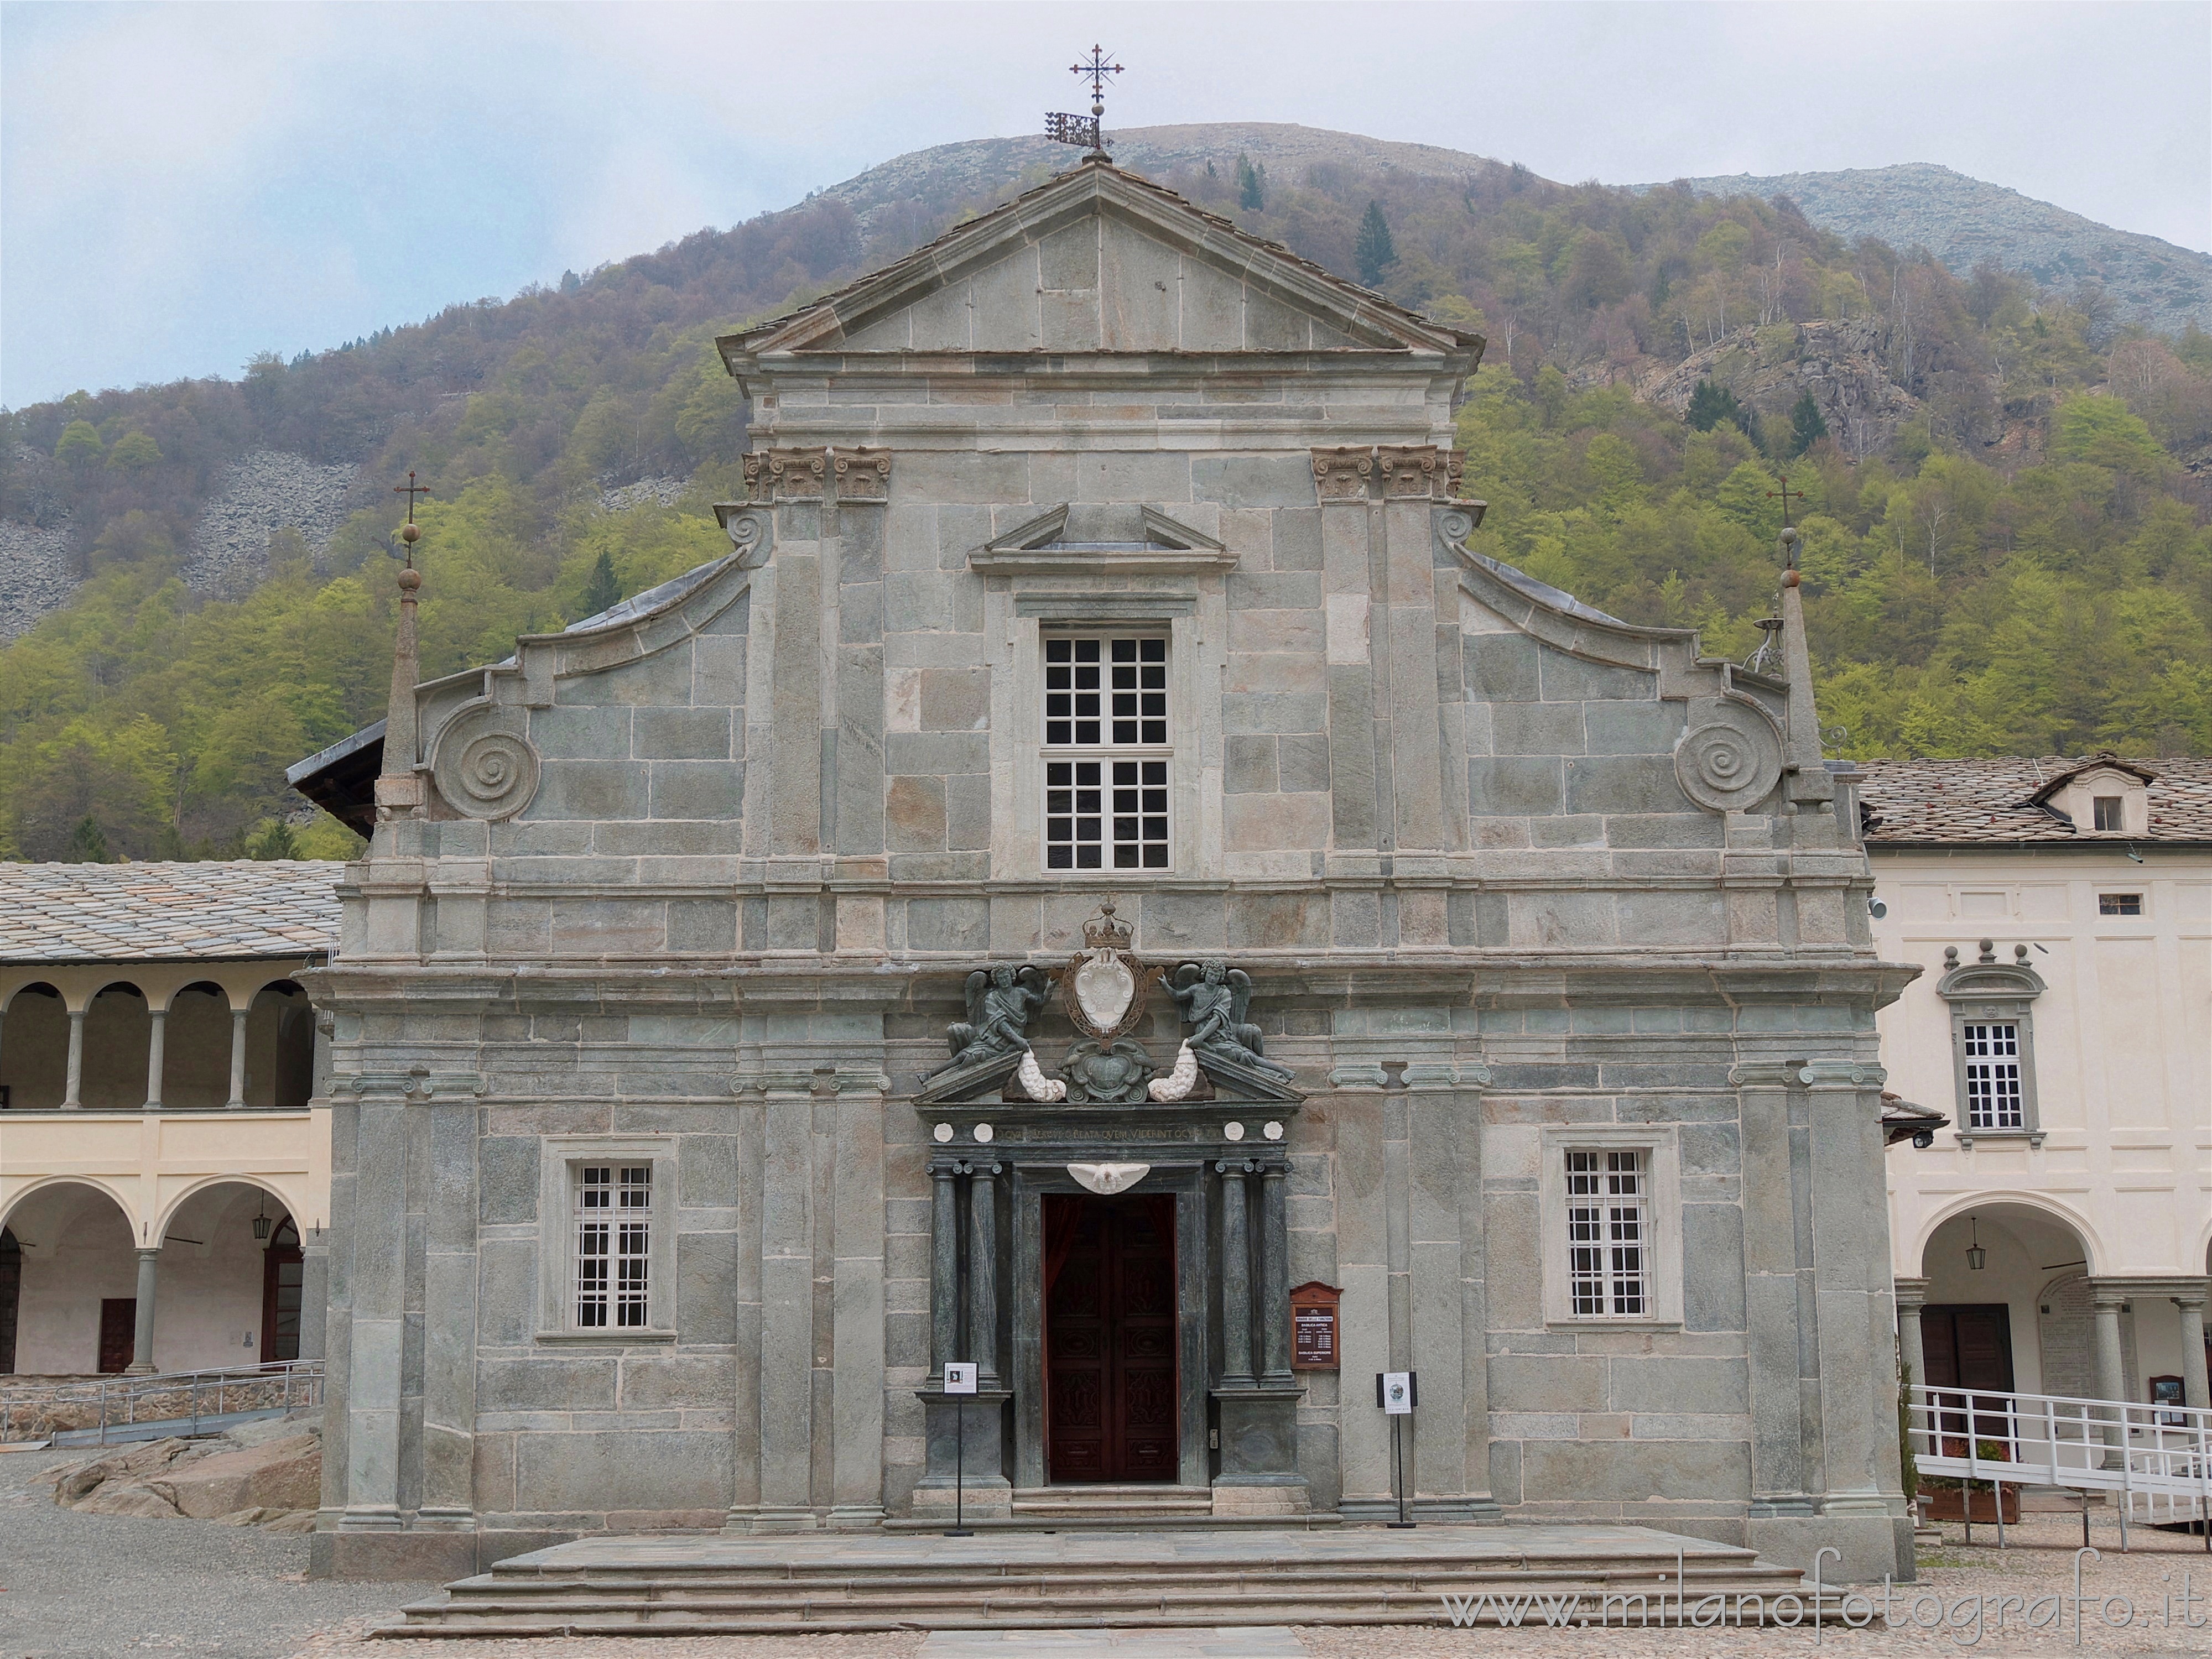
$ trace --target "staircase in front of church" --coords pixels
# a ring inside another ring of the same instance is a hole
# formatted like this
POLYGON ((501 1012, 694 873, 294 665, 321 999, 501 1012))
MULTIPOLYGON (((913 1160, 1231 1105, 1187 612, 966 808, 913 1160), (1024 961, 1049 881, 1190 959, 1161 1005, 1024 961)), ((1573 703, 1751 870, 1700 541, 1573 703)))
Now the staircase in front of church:
POLYGON ((1328 1530, 998 1531, 963 1538, 885 1533, 590 1538, 516 1557, 449 1586, 443 1598, 410 1606, 383 1637, 836 1632, 902 1629, 1027 1629, 1309 1624, 1436 1624, 1450 1622, 1443 1597, 1491 1596, 1475 1620, 1524 1624, 1629 1622, 1675 1625, 1713 1596, 1763 1598, 1803 1593, 1802 1574, 1741 1549, 1629 1526, 1425 1526, 1406 1531, 1341 1527, 1328 1530), (1607 1614, 1604 1597, 1631 1598, 1607 1614))

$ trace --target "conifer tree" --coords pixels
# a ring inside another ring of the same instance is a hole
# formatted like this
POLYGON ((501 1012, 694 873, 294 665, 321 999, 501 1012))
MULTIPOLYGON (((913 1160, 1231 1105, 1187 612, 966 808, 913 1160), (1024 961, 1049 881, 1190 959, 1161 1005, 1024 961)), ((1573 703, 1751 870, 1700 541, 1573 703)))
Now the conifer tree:
POLYGON ((623 597, 609 551, 602 549, 591 572, 583 595, 581 616, 586 617, 598 615, 617 605, 623 597))
POLYGON ((1802 394, 1792 410, 1792 432, 1790 453, 1792 458, 1802 454, 1821 438, 1828 435, 1828 429, 1813 394, 1808 390, 1802 394))
POLYGON ((1362 283, 1371 288, 1379 283, 1385 271, 1397 262, 1393 239, 1378 202, 1370 200, 1360 225, 1354 252, 1362 283))
POLYGON ((1693 390, 1686 415, 1687 423, 1697 431, 1709 431, 1723 421, 1730 422, 1747 435, 1752 435, 1751 418, 1732 392, 1709 380, 1700 380, 1693 390))
POLYGON ((290 825, 284 819, 279 818, 271 823, 268 830, 252 842, 249 848, 249 857, 264 861, 296 859, 301 856, 297 838, 290 825))
POLYGON ((86 862, 105 864, 112 861, 106 837, 96 819, 88 814, 73 830, 60 862, 73 863, 86 862))
POLYGON ((1237 172, 1240 208, 1247 211, 1258 212, 1265 210, 1264 168, 1255 165, 1246 155, 1239 154, 1237 172))

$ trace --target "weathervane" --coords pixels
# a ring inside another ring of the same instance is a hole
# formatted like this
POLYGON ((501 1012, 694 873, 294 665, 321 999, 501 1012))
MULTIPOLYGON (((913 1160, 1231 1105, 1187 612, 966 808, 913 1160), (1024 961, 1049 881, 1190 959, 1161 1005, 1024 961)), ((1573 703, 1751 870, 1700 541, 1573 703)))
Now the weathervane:
POLYGON ((404 494, 408 498, 408 519, 398 533, 404 547, 407 568, 412 569, 412 547, 420 538, 421 531, 415 522, 416 496, 431 494, 430 487, 416 485, 416 472, 410 469, 406 486, 394 486, 393 493, 404 494))
POLYGON ((1092 99, 1090 116, 1049 112, 1046 118, 1046 134, 1054 142, 1086 147, 1091 156, 1108 160, 1103 144, 1103 90, 1108 76, 1123 72, 1121 65, 1109 62, 1103 48, 1094 44, 1090 58, 1071 65, 1071 72, 1091 82, 1092 99))

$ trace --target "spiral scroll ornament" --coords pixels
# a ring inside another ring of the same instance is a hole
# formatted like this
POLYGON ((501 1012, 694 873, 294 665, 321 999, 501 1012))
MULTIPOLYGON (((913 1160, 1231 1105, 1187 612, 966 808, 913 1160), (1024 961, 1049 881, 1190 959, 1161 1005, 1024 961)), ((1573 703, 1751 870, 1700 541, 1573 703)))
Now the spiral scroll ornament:
POLYGON ((491 724, 488 710, 459 717, 441 737, 433 771, 440 793, 450 807, 465 817, 490 820, 510 817, 525 809, 534 796, 540 778, 540 757, 525 736, 491 724))
POLYGON ((1772 792, 1779 780, 1783 763, 1780 741, 1770 726, 1754 714, 1732 714, 1693 726, 1686 733, 1675 752, 1675 769, 1684 791, 1698 805, 1717 811, 1748 810, 1772 792))

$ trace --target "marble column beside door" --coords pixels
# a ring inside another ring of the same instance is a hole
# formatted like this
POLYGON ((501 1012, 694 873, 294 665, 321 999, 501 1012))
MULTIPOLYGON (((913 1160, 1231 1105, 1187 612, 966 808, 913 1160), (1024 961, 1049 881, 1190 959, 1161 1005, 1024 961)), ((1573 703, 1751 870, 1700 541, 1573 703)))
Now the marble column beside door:
POLYGON ((154 1374, 153 1341, 161 1248, 157 1245, 137 1250, 137 1281, 132 1358, 126 1369, 128 1375, 154 1374))
POLYGON ((1255 1381, 1252 1370, 1250 1255, 1247 1216, 1247 1171, 1255 1167, 1245 1160, 1233 1159, 1216 1163, 1221 1179, 1221 1288, 1223 1315, 1223 1390, 1249 1389, 1255 1381))
POLYGON ((931 1344, 930 1379, 933 1384, 941 1383, 945 1363, 958 1359, 959 1313, 959 1218, 957 1170, 951 1162, 943 1161, 932 1164, 931 1344))

